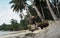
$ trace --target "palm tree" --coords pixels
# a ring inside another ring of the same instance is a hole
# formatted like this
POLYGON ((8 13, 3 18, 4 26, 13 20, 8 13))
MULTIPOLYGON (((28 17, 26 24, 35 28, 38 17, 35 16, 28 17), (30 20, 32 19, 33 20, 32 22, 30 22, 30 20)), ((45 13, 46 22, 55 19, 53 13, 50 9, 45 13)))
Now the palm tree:
POLYGON ((54 20, 58 20, 58 19, 54 13, 51 7, 50 6, 49 0, 46 0, 47 5, 52 16, 54 20))
POLYGON ((20 11, 21 12, 23 8, 24 10, 25 6, 24 4, 23 6, 23 0, 11 0, 10 3, 11 4, 12 4, 11 8, 13 8, 13 11, 19 12, 20 11))
MULTIPOLYGON (((11 4, 13 5, 10 7, 14 9, 12 10, 18 13, 20 12, 21 14, 18 15, 21 17, 21 21, 24 15, 25 16, 23 12, 22 12, 24 8, 25 10, 26 3, 25 5, 26 1, 25 3, 26 0, 11 0, 10 3, 11 4)), ((25 17, 26 19, 28 18, 26 17, 25 17)), ((25 19, 26 23, 28 22, 26 21, 25 19)))
MULTIPOLYGON (((43 19, 45 19, 44 10, 43 11, 43 6, 44 2, 43 4, 44 0, 40 0, 40 5, 42 13, 43 19), (42 3, 42 1, 43 1, 43 2, 42 3)), ((45 7, 45 6, 44 5, 44 7, 45 7)))
POLYGON ((40 19, 43 21, 43 20, 42 16, 40 12, 34 3, 33 0, 30 0, 33 6, 33 7, 35 10, 40 19))
POLYGON ((58 0, 54 0, 55 6, 55 7, 57 10, 58 15, 57 15, 59 19, 59 13, 58 4, 58 0))
POLYGON ((32 15, 30 11, 29 10, 28 6, 25 7, 27 8, 25 8, 28 13, 26 13, 30 15, 31 18, 32 16, 32 15))
MULTIPOLYGON (((26 9, 30 15, 31 16, 32 16, 27 6, 26 5, 26 1, 28 0, 14 0, 10 1, 10 4, 12 4, 11 9, 12 7, 14 12, 15 11, 18 13, 19 12, 23 14, 22 17, 25 16, 23 12, 21 11, 24 9, 26 9)), ((27 20, 27 17, 26 18, 27 20)))
POLYGON ((12 10, 18 13, 20 13, 18 12, 22 13, 22 9, 26 7, 21 3, 24 1, 20 0, 11 0, 9 3, 13 5, 10 7, 14 9, 12 10))
MULTIPOLYGON (((24 8, 25 9, 26 6, 26 2, 25 2, 26 0, 12 0, 10 1, 10 4, 12 4, 11 8, 13 8, 13 11, 14 11, 18 13, 20 12, 21 14, 19 15, 22 18, 24 16, 25 16, 24 13, 22 12, 24 8), (23 15, 22 15, 23 14, 23 15)), ((28 20, 27 17, 25 17, 28 20)), ((25 20, 26 21, 26 20, 25 20)))

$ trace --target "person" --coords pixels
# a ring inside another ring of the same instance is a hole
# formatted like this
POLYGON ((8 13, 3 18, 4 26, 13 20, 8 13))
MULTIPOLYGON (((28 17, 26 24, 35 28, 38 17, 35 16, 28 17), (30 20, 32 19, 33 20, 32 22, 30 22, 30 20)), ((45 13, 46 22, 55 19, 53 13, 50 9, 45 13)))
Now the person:
POLYGON ((29 18, 28 22, 29 20, 29 24, 35 24, 35 16, 31 16, 33 17, 29 18))
POLYGON ((32 24, 33 24, 37 25, 36 24, 35 21, 36 23, 35 17, 36 16, 32 16, 32 24))
POLYGON ((29 29, 33 32, 36 28, 35 20, 35 16, 31 16, 33 17, 29 18, 29 29))

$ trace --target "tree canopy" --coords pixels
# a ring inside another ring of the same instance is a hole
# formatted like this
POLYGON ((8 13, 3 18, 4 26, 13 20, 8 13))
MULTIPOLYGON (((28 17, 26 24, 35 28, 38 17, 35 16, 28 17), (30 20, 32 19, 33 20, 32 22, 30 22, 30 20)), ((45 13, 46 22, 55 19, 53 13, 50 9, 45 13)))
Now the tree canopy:
POLYGON ((39 21, 40 20, 40 22, 44 21, 44 20, 53 20, 55 21, 60 19, 60 3, 59 0, 11 0, 9 3, 9 4, 12 4, 11 8, 13 9, 13 11, 14 11, 20 14, 18 15, 22 18, 24 17, 24 19, 21 19, 20 23, 17 22, 18 21, 13 19, 11 20, 11 24, 9 25, 4 23, 0 26, 0 30, 10 30, 10 31, 13 30, 13 31, 16 31, 16 30, 23 30, 23 29, 25 30, 29 28, 27 26, 29 24, 28 21, 31 21, 27 19, 31 18, 32 16, 35 16, 36 20, 38 20, 39 21), (24 13, 23 13, 23 9, 26 10, 27 15, 26 16, 24 15, 24 13), (31 5, 29 5, 26 3, 26 1, 30 1, 31 2, 31 5), (30 15, 30 16, 29 16, 30 15), (25 17, 24 16, 25 16, 25 17))

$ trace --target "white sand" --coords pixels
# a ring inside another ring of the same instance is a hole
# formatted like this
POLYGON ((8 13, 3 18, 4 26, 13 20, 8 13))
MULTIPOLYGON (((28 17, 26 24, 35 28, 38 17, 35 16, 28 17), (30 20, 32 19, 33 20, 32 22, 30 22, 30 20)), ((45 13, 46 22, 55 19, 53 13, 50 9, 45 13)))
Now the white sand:
MULTIPOLYGON (((37 30, 33 32, 35 34, 37 34, 33 37, 38 38, 60 38, 60 21, 49 21, 49 27, 46 28, 42 30, 37 30)), ((18 36, 20 37, 24 37, 26 36, 23 34, 27 34, 32 32, 29 31, 23 31, 19 32, 12 32, 11 34, 5 35, 0 36, 0 38, 11 38, 9 37, 14 38, 18 36)), ((27 38, 32 38, 30 37, 26 37, 27 38)))

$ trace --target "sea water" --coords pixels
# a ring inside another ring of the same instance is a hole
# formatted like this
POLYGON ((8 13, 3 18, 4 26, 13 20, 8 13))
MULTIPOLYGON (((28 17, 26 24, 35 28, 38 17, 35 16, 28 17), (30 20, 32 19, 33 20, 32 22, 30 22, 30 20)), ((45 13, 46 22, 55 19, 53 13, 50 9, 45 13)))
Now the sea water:
POLYGON ((0 35, 3 35, 11 33, 10 31, 0 31, 0 35))

